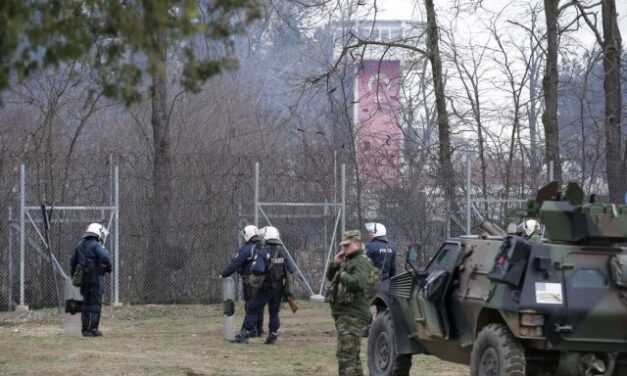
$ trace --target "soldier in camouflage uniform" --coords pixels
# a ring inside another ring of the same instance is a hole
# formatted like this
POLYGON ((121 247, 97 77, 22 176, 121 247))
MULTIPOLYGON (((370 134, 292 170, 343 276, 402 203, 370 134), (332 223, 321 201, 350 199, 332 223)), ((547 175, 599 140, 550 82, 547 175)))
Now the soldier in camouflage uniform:
POLYGON ((328 297, 337 331, 337 357, 340 376, 362 376, 363 374, 360 357, 361 334, 367 326, 370 318, 369 305, 369 287, 372 275, 378 275, 370 259, 364 254, 360 231, 358 230, 345 231, 341 244, 343 250, 337 254, 334 261, 329 265, 327 277, 331 284, 328 297))

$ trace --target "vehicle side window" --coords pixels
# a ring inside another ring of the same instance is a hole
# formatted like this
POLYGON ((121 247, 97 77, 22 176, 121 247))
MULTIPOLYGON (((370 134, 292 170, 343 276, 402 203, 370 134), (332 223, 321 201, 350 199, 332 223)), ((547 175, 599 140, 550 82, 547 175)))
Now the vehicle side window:
POLYGON ((442 247, 432 260, 428 268, 428 271, 431 272, 439 270, 449 271, 449 272, 453 271, 456 262, 459 256, 460 247, 454 244, 447 244, 443 247, 442 247))
POLYGON ((577 269, 570 279, 570 284, 575 288, 607 288, 607 283, 606 278, 599 269, 589 268, 581 268, 577 269))

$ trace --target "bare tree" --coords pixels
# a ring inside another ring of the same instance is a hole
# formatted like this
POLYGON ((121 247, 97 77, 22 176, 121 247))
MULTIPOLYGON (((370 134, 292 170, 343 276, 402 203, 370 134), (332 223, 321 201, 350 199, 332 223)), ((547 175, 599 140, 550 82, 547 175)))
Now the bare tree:
POLYGON ((604 124, 606 145, 606 171, 609 194, 611 202, 623 202, 627 186, 627 171, 626 160, 623 154, 623 132, 621 128, 623 109, 622 105, 623 99, 621 80, 622 41, 617 21, 616 2, 612 0, 601 0, 603 30, 602 35, 596 23, 596 14, 589 12, 596 5, 588 5, 576 0, 574 2, 588 26, 594 34, 597 42, 602 47, 604 73, 605 113, 604 124))
MULTIPOLYGON (((455 41, 454 35, 451 33, 450 37, 451 41, 452 59, 454 64, 460 81, 464 89, 465 98, 469 103, 473 120, 475 124, 477 137, 477 144, 480 163, 481 185, 481 192, 485 202, 485 208, 487 212, 487 204, 488 193, 486 147, 484 117, 483 99, 481 91, 481 83, 484 79, 483 75, 485 72, 481 70, 489 45, 487 42, 480 46, 471 45, 468 49, 470 56, 470 62, 466 63, 460 55, 459 48, 455 41)), ((460 113, 458 116, 463 117, 460 113)))
POLYGON ((541 66, 545 56, 544 52, 538 38, 538 5, 530 7, 530 12, 531 20, 528 31, 528 43, 527 47, 529 54, 527 58, 529 62, 529 97, 527 107, 527 115, 529 130, 529 141, 530 145, 529 156, 530 165, 531 191, 537 190, 539 186, 539 177, 541 170, 542 162, 541 155, 538 151, 540 144, 538 134, 538 116, 541 106, 541 97, 539 81, 539 77, 541 73, 541 66))
POLYGON ((440 185, 445 194, 448 206, 448 210, 449 214, 458 214, 457 205, 455 198, 456 192, 455 172, 453 168, 452 159, 453 151, 450 136, 450 127, 445 94, 444 89, 444 82, 442 70, 442 63, 439 46, 439 35, 437 19, 433 0, 425 0, 425 7, 427 15, 427 55, 431 64, 438 123, 439 147, 439 173, 440 185))
POLYGON ((553 170, 553 179, 559 182, 562 182, 562 171, 560 153, 559 134, 558 111, 558 94, 559 72, 558 66, 559 16, 560 13, 559 0, 544 0, 544 7, 545 13, 547 46, 546 50, 547 54, 543 82, 543 88, 545 107, 542 117, 542 121, 544 126, 545 140, 545 159, 548 164, 552 164, 553 170))
MULTIPOLYGON (((530 69, 532 65, 532 60, 533 54, 526 54, 524 48, 518 49, 511 49, 519 53, 523 68, 521 74, 517 75, 515 72, 513 57, 510 57, 509 49, 505 44, 498 29, 494 20, 489 28, 497 44, 498 54, 500 57, 495 60, 501 65, 503 73, 507 82, 507 92, 511 99, 512 123, 512 130, 510 138, 506 168, 505 191, 505 197, 509 198, 512 182, 512 173, 522 173, 521 169, 514 169, 514 162, 515 152, 518 145, 522 150, 522 144, 520 136, 522 111, 524 105, 523 100, 523 92, 527 88, 530 77, 530 69)), ((536 44, 532 50, 537 48, 536 44)), ((525 154, 521 153, 521 157, 525 154)), ((523 177, 520 181, 524 181, 523 177)))
MULTIPOLYGON (((603 159, 604 147, 600 144, 603 138, 597 136, 598 130, 597 121, 593 116, 597 113, 592 113, 593 105, 590 97, 595 95, 593 83, 595 79, 595 69, 600 59, 600 52, 596 47, 589 51, 586 51, 582 57, 577 56, 575 61, 565 63, 566 68, 570 68, 574 72, 568 72, 571 82, 564 82, 565 88, 562 100, 566 101, 572 96, 576 104, 576 118, 570 114, 565 116, 571 118, 572 125, 578 127, 577 138, 573 144, 579 153, 578 163, 580 171, 580 186, 590 188, 595 178, 598 161, 603 159), (583 64, 579 63, 583 59, 583 64)), ((566 107, 565 111, 570 110, 566 107)))
POLYGON ((546 55, 546 51, 541 44, 544 37, 544 32, 540 29, 538 20, 541 10, 539 3, 530 3, 528 11, 530 17, 529 22, 524 25, 517 21, 513 20, 508 20, 508 22, 521 27, 526 33, 526 44, 523 46, 517 46, 516 48, 526 62, 528 60, 528 99, 526 105, 526 111, 529 133, 529 150, 527 154, 529 162, 530 191, 538 190, 540 174, 542 167, 542 157, 539 151, 541 140, 538 134, 538 116, 542 107, 540 81, 539 77, 542 72, 542 65, 546 55))

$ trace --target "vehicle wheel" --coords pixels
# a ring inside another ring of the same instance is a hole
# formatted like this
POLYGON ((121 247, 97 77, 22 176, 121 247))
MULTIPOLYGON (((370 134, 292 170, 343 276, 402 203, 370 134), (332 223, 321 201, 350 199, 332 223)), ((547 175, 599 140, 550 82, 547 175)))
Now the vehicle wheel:
MULTIPOLYGON (((596 356, 604 362, 606 370, 602 375, 603 376, 623 375, 626 373, 618 372, 615 375, 617 354, 615 353, 597 353, 596 356)), ((581 375, 585 375, 589 373, 588 372, 583 365, 580 365, 579 371, 581 375)))
POLYGON ((616 375, 622 375, 626 373, 620 372, 615 373, 617 366, 616 368, 617 353, 606 353, 602 355, 605 357, 606 370, 605 375, 609 376, 616 375))
POLYGON ((471 376, 525 376, 526 361, 525 360, 525 353, 520 343, 514 338, 509 330, 505 325, 499 324, 490 324, 483 328, 480 332, 473 346, 471 357, 471 376))
POLYGON ((368 338, 368 362, 369 374, 372 376, 409 376, 412 358, 412 354, 398 354, 394 337, 395 334, 392 319, 390 314, 387 310, 378 314, 371 326, 368 338))

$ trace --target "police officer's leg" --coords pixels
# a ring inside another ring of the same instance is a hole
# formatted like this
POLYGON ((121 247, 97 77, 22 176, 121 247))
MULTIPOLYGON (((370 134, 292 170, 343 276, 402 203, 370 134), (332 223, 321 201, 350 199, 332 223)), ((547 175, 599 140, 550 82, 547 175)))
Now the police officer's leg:
POLYGON ((82 325, 81 332, 83 336, 89 336, 89 313, 87 310, 87 306, 84 305, 82 308, 81 315, 81 323, 82 325))
POLYGON ((246 315, 247 315, 249 310, 248 306, 248 302, 246 301, 244 301, 244 318, 242 322, 242 324, 240 330, 241 332, 244 328, 245 321, 246 315))
POLYGON ((363 376, 363 371, 361 365, 359 353, 360 353, 360 344, 361 333, 366 325, 363 321, 347 316, 338 316, 335 321, 337 334, 337 348, 336 355, 338 362, 338 374, 341 376, 363 376))
POLYGON ((243 326, 245 331, 249 334, 255 330, 256 322, 258 318, 259 314, 259 309, 261 305, 261 296, 257 296, 249 301, 245 319, 244 320, 244 324, 243 326))
POLYGON ((242 331, 235 337, 235 342, 240 343, 247 343, 248 339, 255 330, 260 310, 263 306, 265 298, 262 290, 259 290, 248 302, 246 315, 245 317, 242 331))
POLYGON ((89 310, 88 310, 90 299, 89 292, 87 288, 81 287, 80 291, 83 298, 83 304, 81 308, 81 312, 82 334, 85 336, 89 331, 89 310))
MULTIPOLYGON (((260 306, 262 307, 258 307, 257 318, 257 323, 254 329, 249 332, 250 336, 253 337, 261 336, 261 334, 263 331, 263 324, 264 306, 260 306)), ((249 311, 249 307, 251 303, 253 293, 253 289, 247 282, 244 286, 244 291, 245 309, 247 313, 249 311)), ((242 325, 242 331, 244 328, 244 322, 242 325)))
POLYGON ((99 300, 97 292, 96 286, 90 285, 82 289, 83 299, 83 309, 81 313, 82 323, 82 335, 87 337, 91 337, 95 336, 92 330, 94 326, 94 322, 97 318, 97 314, 99 311, 99 300))
POLYGON ((280 310, 283 293, 283 288, 273 288, 270 294, 268 303, 270 319, 269 328, 270 331, 266 340, 265 344, 271 344, 275 343, 278 337, 278 332, 280 328, 280 310))
POLYGON ((249 314, 250 308, 250 304, 252 297, 252 289, 249 283, 244 282, 243 285, 243 296, 244 304, 245 316, 243 321, 242 322, 241 331, 243 331, 245 327, 244 328, 246 316, 249 314))
POLYGON ((264 316, 265 307, 262 307, 259 314, 257 324, 257 334, 260 336, 262 336, 264 332, 263 330, 264 316))
POLYGON ((102 285, 99 285, 96 292, 96 297, 94 313, 94 318, 93 316, 91 331, 96 336, 102 336, 102 334, 99 330, 99 326, 101 317, 102 305, 102 300, 104 291, 103 290, 102 285))
POLYGON ((244 318, 242 322, 241 328, 240 332, 241 331, 245 329, 245 324, 246 316, 249 315, 250 309, 249 307, 250 303, 249 301, 245 301, 244 304, 244 311, 245 313, 244 318))

